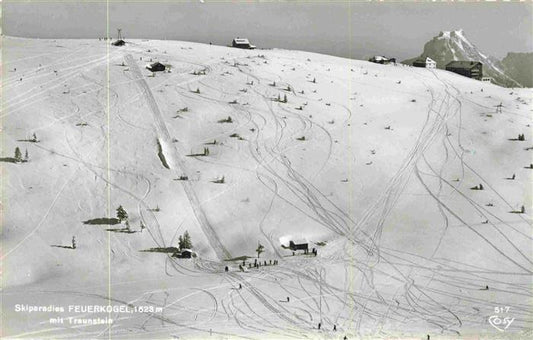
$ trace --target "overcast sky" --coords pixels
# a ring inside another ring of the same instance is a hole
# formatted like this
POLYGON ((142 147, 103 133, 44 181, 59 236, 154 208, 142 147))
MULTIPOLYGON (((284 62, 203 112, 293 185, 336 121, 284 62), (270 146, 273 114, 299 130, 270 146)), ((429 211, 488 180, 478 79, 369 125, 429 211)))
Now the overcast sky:
MULTIPOLYGON (((200 3, 200 2, 167 1, 161 2, 134 2, 124 3, 112 2, 109 6, 109 25, 112 35, 116 36, 116 28, 121 27, 127 38, 174 39, 227 45, 235 36, 248 37, 256 46, 269 48, 273 47, 306 50, 347 57, 364 58, 374 54, 381 54, 401 59, 419 55, 422 51, 424 43, 443 30, 463 29, 467 38, 485 53, 501 58, 508 52, 533 52, 533 7, 531 2, 519 3, 489 3, 485 2, 465 3, 368 3, 340 1, 335 2, 291 1, 286 2, 222 1, 200 3)), ((5 35, 46 38, 84 38, 105 36, 107 25, 106 2, 35 2, 3 1, 3 31, 5 35)))

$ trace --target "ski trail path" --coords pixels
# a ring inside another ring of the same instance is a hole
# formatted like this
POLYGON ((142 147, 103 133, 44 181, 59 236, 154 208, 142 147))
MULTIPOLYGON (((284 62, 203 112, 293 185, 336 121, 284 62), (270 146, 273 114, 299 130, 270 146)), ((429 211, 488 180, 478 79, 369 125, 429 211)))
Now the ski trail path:
MULTIPOLYGON (((131 55, 127 54, 124 59, 135 76, 137 84, 142 92, 153 115, 157 133, 171 171, 175 173, 176 178, 184 173, 188 173, 182 157, 172 142, 169 132, 153 95, 137 64, 133 59, 131 55)), ((195 216, 203 232, 220 261, 221 260, 231 258, 231 254, 222 244, 218 236, 208 220, 194 191, 190 182, 186 181, 180 181, 189 200, 195 216)))

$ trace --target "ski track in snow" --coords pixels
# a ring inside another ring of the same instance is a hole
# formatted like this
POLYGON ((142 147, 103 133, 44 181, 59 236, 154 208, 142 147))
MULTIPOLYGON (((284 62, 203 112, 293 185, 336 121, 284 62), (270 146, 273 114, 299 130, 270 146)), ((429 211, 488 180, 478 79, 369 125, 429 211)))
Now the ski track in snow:
MULTIPOLYGON (((216 279, 186 295, 176 295, 180 288, 168 288, 148 291, 127 300, 79 291, 53 291, 53 293, 130 305, 155 304, 165 308, 163 314, 147 313, 129 318, 118 316, 117 324, 99 331, 77 328, 50 328, 34 332, 22 332, 14 336, 38 336, 42 338, 103 337, 129 335, 154 337, 191 332, 205 336, 210 333, 221 336, 260 339, 263 334, 293 338, 333 337, 346 333, 355 336, 391 334, 390 323, 396 325, 421 323, 448 335, 459 336, 465 324, 477 327, 486 326, 485 312, 496 305, 510 305, 519 324, 525 328, 532 315, 527 304, 479 297, 480 282, 491 285, 491 291, 532 299, 528 287, 501 279, 511 275, 531 275, 533 260, 505 232, 510 229, 527 238, 532 238, 464 193, 467 188, 451 184, 446 171, 452 162, 460 163, 461 180, 473 174, 511 210, 513 205, 485 179, 480 169, 475 169, 466 158, 462 142, 463 109, 465 105, 483 105, 465 97, 458 88, 432 71, 434 81, 421 76, 416 78, 430 94, 425 120, 414 141, 380 193, 356 219, 314 184, 333 157, 333 137, 326 127, 293 108, 303 101, 316 105, 320 102, 308 94, 301 95, 295 91, 298 85, 285 82, 277 73, 266 77, 255 74, 253 67, 233 66, 220 62, 204 64, 181 60, 186 63, 205 68, 207 75, 174 83, 173 87, 186 100, 193 98, 188 85, 198 82, 212 93, 193 96, 220 106, 228 105, 237 123, 225 132, 236 132, 252 126, 256 131, 237 150, 247 153, 256 166, 249 168, 214 158, 195 158, 198 163, 233 168, 253 175, 268 194, 268 203, 257 228, 273 253, 280 261, 280 265, 225 273, 223 260, 233 257, 210 222, 190 180, 181 182, 195 217, 219 261, 199 258, 185 264, 169 256, 164 258, 167 275, 194 277, 208 276, 216 279), (430 255, 426 257, 404 250, 393 249, 383 245, 384 229, 406 188, 413 181, 418 182, 435 205, 442 220, 438 241, 430 255), (267 223, 275 204, 283 204, 336 235, 334 241, 342 245, 336 253, 301 259, 297 256, 285 260, 267 223), (499 272, 471 264, 449 261, 439 256, 442 242, 452 227, 450 220, 457 220, 513 266, 499 272), (323 137, 327 143, 319 148, 323 156, 313 175, 306 175, 292 163, 290 151, 301 146, 293 141, 303 135, 312 138, 323 137), (477 225, 465 220, 449 206, 445 196, 450 192, 491 222, 487 225, 495 234, 485 232, 477 225), (255 81, 245 94, 234 94, 220 86, 219 73, 228 69, 255 81), (341 266, 345 272, 345 287, 327 277, 334 266, 341 266), (287 86, 291 87, 290 104, 286 105, 271 100, 287 86), (242 97, 252 102, 253 110, 243 104, 229 105, 227 98, 242 97), (211 302, 200 308, 186 299, 203 295, 211 302), (318 320, 329 327, 336 323, 339 332, 316 331, 318 320), (383 289, 383 277, 398 285, 393 295, 383 289), (432 162, 434 149, 438 144, 443 155, 439 163, 432 162), (139 327, 129 334, 133 319, 139 327), (272 76, 276 76, 277 89, 271 87, 272 76), (494 235, 504 239, 494 244, 494 235), (456 138, 450 138, 449 131, 455 131, 456 138), (291 297, 291 303, 283 301, 286 295, 291 297), (188 314, 187 320, 182 320, 184 309, 188 314), (435 178, 438 184, 429 184, 435 178)), ((124 84, 136 84, 141 94, 126 101, 111 89, 114 101, 111 109, 124 124, 136 129, 147 129, 123 112, 124 108, 141 100, 147 103, 173 177, 191 173, 182 152, 172 141, 171 134, 150 87, 130 53, 123 57, 132 74, 124 84)), ((153 183, 144 174, 108 169, 115 173, 142 179, 146 184, 142 194, 111 181, 101 174, 104 167, 86 161, 74 146, 86 139, 81 133, 77 142, 65 133, 65 141, 73 156, 55 153, 76 162, 104 182, 137 201, 137 211, 157 246, 173 244, 164 235, 158 220, 145 201, 151 192, 153 183)), ((88 56, 77 59, 87 61, 47 84, 53 89, 110 59, 88 56)), ((30 94, 28 103, 17 97, 8 100, 9 114, 42 101, 45 90, 35 92, 35 87, 20 96, 30 94)), ((125 256, 140 257, 130 244, 114 235, 125 256)), ((352 120, 353 108, 330 99, 331 105, 348 113, 343 125, 352 120)), ((67 180, 53 201, 44 220, 70 180, 67 180)), ((85 78, 101 90, 105 88, 97 80, 85 78)), ((523 224, 531 223, 529 216, 518 215, 523 224)), ((234 57, 234 61, 251 62, 248 58, 234 57)), ((112 60, 118 59, 122 54, 113 51, 112 60)), ((18 245, 5 253, 4 258, 16 249, 18 245)), ((222 137, 214 134, 206 141, 222 137)), ((16 84, 14 77, 7 84, 16 84)), ((42 67, 61 66, 56 63, 42 67)))

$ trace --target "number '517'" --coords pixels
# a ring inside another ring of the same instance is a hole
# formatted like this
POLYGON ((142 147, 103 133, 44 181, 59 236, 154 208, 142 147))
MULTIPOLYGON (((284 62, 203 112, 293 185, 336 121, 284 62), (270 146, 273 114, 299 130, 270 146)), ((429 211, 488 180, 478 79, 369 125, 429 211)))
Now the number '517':
POLYGON ((497 307, 499 306, 495 307, 494 308, 494 312, 498 314, 499 313, 508 313, 510 309, 510 307, 508 306, 497 307))

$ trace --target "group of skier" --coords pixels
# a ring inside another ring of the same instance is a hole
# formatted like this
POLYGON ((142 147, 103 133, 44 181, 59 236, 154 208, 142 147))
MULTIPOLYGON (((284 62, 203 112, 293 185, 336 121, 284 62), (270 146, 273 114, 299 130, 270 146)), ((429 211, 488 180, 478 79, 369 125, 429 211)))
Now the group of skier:
MULTIPOLYGON (((256 259, 254 259, 254 262, 248 262, 248 266, 246 260, 243 260, 242 264, 239 264, 239 269, 240 271, 244 271, 246 267, 249 269, 254 268, 258 268, 262 266, 265 266, 278 265, 278 260, 269 260, 268 263, 266 259, 262 263, 256 259)), ((229 267, 225 265, 225 272, 229 272, 229 267)))

